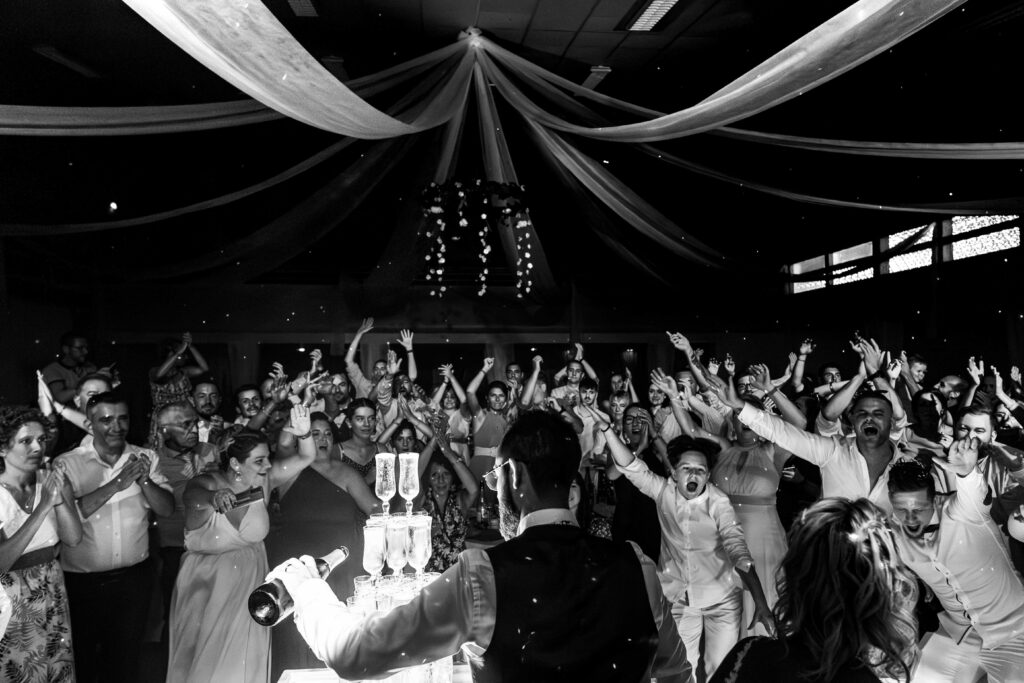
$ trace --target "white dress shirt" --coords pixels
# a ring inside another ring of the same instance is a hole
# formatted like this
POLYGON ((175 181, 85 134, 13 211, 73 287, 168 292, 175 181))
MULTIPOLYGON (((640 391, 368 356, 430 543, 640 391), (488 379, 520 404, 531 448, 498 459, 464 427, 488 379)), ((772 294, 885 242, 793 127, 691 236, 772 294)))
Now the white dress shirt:
POLYGON ((702 494, 690 500, 686 499, 671 480, 654 474, 640 458, 634 458, 630 465, 620 468, 630 482, 646 495, 655 500, 661 526, 661 551, 658 563, 659 576, 666 598, 672 602, 681 601, 693 607, 707 607, 721 602, 731 593, 743 587, 733 568, 749 571, 753 561, 731 503, 727 495, 708 482, 702 494))
POLYGON ((894 446, 892 458, 872 487, 867 462, 857 446, 855 437, 825 437, 807 432, 787 423, 779 418, 746 404, 739 414, 739 420, 760 436, 819 467, 822 475, 822 497, 836 497, 854 500, 865 497, 888 513, 892 512, 887 489, 888 475, 892 465, 905 457, 911 457, 911 452, 906 450, 906 456, 894 446))
MULTIPOLYGON (((344 602, 339 602, 327 583, 320 579, 308 579, 292 591, 298 628, 315 655, 345 679, 375 678, 452 655, 462 648, 470 658, 480 658, 489 647, 495 626, 497 602, 493 568, 485 550, 468 548, 460 554, 459 560, 408 604, 394 608, 386 614, 363 618, 352 613, 344 602)), ((659 636, 659 647, 651 668, 641 680, 646 683, 653 675, 665 680, 689 681, 690 670, 667 602, 663 599, 653 562, 631 543, 640 560, 652 612, 659 636)), ((567 509, 547 509, 524 516, 519 525, 520 534, 531 526, 546 524, 576 524, 575 517, 567 509)))
POLYGON ((958 479, 957 493, 945 499, 937 498, 934 521, 938 519, 939 529, 915 540, 898 529, 896 535, 898 550, 906 565, 930 587, 944 608, 938 619, 953 641, 960 642, 972 627, 980 635, 985 649, 992 649, 1024 633, 1024 587, 1011 562, 1002 534, 992 520, 984 501, 988 488, 982 473, 976 470, 958 479))
MULTIPOLYGON (((130 567, 148 558, 149 541, 148 532, 150 507, 138 482, 133 482, 128 488, 115 494, 102 506, 82 522, 83 537, 80 543, 73 547, 67 546, 62 549, 61 558, 63 570, 73 572, 98 572, 130 567)), ((117 477, 132 455, 147 455, 151 462, 148 485, 157 485, 171 492, 171 487, 158 468, 159 458, 153 451, 128 444, 122 455, 112 466, 104 463, 90 442, 58 457, 57 462, 63 462, 76 499, 94 491, 117 477)))

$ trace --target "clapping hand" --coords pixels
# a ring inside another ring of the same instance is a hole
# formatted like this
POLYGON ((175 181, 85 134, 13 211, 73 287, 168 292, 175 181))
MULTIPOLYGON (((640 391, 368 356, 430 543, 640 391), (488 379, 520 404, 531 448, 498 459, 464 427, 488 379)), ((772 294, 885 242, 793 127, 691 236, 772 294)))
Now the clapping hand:
POLYGON ((753 364, 748 370, 751 375, 751 384, 757 389, 766 394, 774 388, 768 367, 764 364, 753 364))
POLYGON ((708 372, 712 375, 717 375, 720 365, 721 365, 717 358, 710 358, 707 366, 708 372))
POLYGON ((60 505, 64 502, 63 495, 63 490, 66 475, 66 471, 62 462, 56 464, 48 473, 43 485, 40 502, 41 506, 45 509, 49 509, 60 505))
POLYGON ((453 364, 442 364, 438 369, 440 375, 446 383, 451 381, 453 374, 453 364))
POLYGON ((181 349, 179 353, 184 351, 188 349, 191 345, 193 341, 192 335, 188 332, 183 332, 181 339, 181 349))

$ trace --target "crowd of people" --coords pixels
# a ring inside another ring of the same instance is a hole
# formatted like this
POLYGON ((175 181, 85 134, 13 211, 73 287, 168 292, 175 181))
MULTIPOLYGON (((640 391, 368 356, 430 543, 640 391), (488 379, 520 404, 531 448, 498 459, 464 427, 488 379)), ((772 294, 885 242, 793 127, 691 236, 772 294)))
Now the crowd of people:
POLYGON ((666 336, 685 363, 679 368, 650 368, 641 379, 627 368, 594 368, 578 343, 550 367, 540 355, 496 369, 493 358, 481 358, 479 368, 439 367, 436 386, 421 386, 411 330, 399 331, 396 348, 364 369, 356 362, 361 340, 374 326, 369 318, 358 327, 341 367, 327 367, 319 350, 291 376, 276 362, 265 377, 232 388, 219 386, 189 333, 163 344, 162 363, 149 371, 148 443, 128 444, 130 411, 116 366, 92 366, 86 337, 73 332, 62 337, 60 357, 38 373, 38 406, 0 406, 0 676, 11 681, 139 681, 139 657, 155 594, 161 595, 168 681, 266 683, 287 670, 329 665, 345 677, 366 678, 463 649, 479 680, 550 680, 557 671, 592 672, 587 680, 807 681, 1024 682, 1024 388, 1017 366, 1005 374, 971 357, 964 371, 930 382, 925 358, 885 350, 859 335, 849 342, 860 362, 853 368, 812 360, 817 345, 809 338, 797 344, 777 378, 763 361, 742 368, 729 356, 709 359, 680 332, 666 336), (445 585, 374 623, 372 633, 344 607, 361 567, 363 523, 383 505, 374 492, 377 453, 419 453, 420 492, 413 504, 433 517, 430 571, 442 572, 445 585), (274 569, 296 596, 298 628, 263 628, 248 617, 246 596, 274 569), (466 549, 470 525, 493 515, 506 542, 488 550, 466 549), (343 544, 353 556, 323 583, 307 561, 343 544), (534 576, 542 565, 558 576, 534 576))

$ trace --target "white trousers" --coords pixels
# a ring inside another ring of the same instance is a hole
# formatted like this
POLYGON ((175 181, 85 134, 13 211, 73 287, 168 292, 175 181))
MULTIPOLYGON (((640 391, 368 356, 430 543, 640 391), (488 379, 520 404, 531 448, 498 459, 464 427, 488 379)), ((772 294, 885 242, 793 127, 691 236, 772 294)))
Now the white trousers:
POLYGON ((912 683, 976 683, 987 674, 989 683, 1024 683, 1024 635, 1019 636, 993 649, 982 649, 982 638, 973 629, 958 645, 941 626, 937 632, 928 634, 923 642, 920 662, 911 679, 912 683))
POLYGON ((686 655, 696 679, 701 680, 698 675, 698 662, 700 654, 700 640, 703 632, 705 642, 704 657, 705 680, 710 680, 715 671, 739 639, 742 616, 742 590, 737 588, 722 601, 716 604, 701 608, 684 605, 680 600, 672 603, 672 615, 686 650, 686 655))

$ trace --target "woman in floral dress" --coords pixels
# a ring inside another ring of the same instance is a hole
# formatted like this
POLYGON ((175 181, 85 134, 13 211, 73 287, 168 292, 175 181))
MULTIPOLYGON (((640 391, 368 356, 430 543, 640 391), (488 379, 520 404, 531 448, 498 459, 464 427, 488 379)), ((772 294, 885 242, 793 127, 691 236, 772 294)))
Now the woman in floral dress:
POLYGON ((3 462, 0 483, 0 587, 10 603, 9 614, 0 615, 0 621, 8 621, 0 645, 0 680, 21 683, 61 683, 75 680, 67 596, 61 568, 57 559, 60 544, 76 545, 81 539, 82 530, 70 485, 66 483, 62 468, 40 472, 47 439, 44 416, 36 410, 3 406, 0 410, 0 458, 3 462))
POLYGON ((464 549, 467 530, 466 514, 479 493, 479 487, 474 476, 461 457, 453 451, 443 436, 440 440, 434 438, 421 457, 426 463, 421 489, 423 497, 423 509, 432 515, 432 554, 425 570, 442 572, 455 563, 459 554, 464 549))

